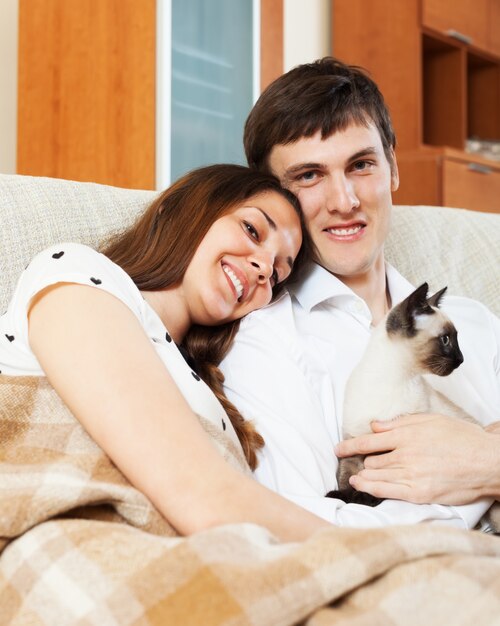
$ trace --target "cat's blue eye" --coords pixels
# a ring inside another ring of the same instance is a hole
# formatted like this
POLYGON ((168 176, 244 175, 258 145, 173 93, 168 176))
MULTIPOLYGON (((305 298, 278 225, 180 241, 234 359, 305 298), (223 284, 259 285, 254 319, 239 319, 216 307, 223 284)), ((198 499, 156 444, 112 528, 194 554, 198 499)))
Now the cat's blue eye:
POLYGON ((440 338, 441 342, 443 345, 444 346, 448 346, 450 342, 450 338, 449 335, 442 335, 440 338))

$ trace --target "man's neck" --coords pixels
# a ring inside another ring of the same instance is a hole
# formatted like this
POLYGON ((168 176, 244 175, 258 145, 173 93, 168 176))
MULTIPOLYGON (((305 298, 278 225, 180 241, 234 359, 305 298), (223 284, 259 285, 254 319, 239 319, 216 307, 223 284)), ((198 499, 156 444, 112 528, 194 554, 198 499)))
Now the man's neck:
POLYGON ((372 317, 372 325, 377 325, 387 313, 391 306, 391 300, 386 278, 385 261, 382 256, 367 272, 353 276, 337 276, 345 284, 355 293, 365 301, 370 310, 372 317))

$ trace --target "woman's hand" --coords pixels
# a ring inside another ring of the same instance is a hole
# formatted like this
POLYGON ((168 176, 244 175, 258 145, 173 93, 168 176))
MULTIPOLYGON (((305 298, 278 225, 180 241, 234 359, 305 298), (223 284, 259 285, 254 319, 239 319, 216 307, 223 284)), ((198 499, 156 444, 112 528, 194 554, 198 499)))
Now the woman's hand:
POLYGON ((466 504, 486 496, 500 498, 500 422, 490 425, 488 432, 480 426, 466 421, 435 414, 404 415, 387 422, 372 422, 373 433, 344 441, 336 446, 335 453, 340 457, 362 454, 374 455, 365 458, 365 469, 351 479, 351 484, 358 490, 366 492, 378 497, 404 500, 417 503, 436 503, 452 505, 466 504))

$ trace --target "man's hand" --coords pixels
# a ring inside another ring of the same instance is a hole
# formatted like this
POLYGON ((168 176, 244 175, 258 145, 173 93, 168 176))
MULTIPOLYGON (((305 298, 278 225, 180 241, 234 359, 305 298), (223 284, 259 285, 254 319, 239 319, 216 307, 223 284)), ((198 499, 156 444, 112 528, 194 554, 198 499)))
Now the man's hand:
POLYGON ((500 422, 490 425, 488 432, 480 426, 466 421, 434 414, 404 415, 387 422, 372 422, 373 433, 344 441, 336 446, 335 452, 339 458, 356 454, 375 455, 365 458, 365 469, 351 478, 350 482, 356 490, 364 491, 378 497, 404 500, 417 503, 436 503, 452 505, 466 504, 486 496, 500 498, 500 422))

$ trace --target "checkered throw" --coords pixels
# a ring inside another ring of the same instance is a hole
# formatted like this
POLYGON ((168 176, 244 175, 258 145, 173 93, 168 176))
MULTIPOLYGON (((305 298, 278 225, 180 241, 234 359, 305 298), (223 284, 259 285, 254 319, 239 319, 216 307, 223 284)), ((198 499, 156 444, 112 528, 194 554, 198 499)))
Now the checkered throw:
MULTIPOLYGON (((266 529, 248 523, 209 529, 189 537, 179 537, 143 495, 133 488, 102 451, 93 443, 44 378, 0 377, 0 625, 72 625, 273 626, 301 624, 312 626, 351 624, 359 626, 471 624, 480 625, 500 624, 500 540, 492 536, 428 525, 362 530, 333 528, 320 531, 303 543, 280 544, 266 529)), ((241 452, 227 445, 227 439, 208 430, 209 435, 218 437, 216 444, 230 462, 242 463, 241 452)))

